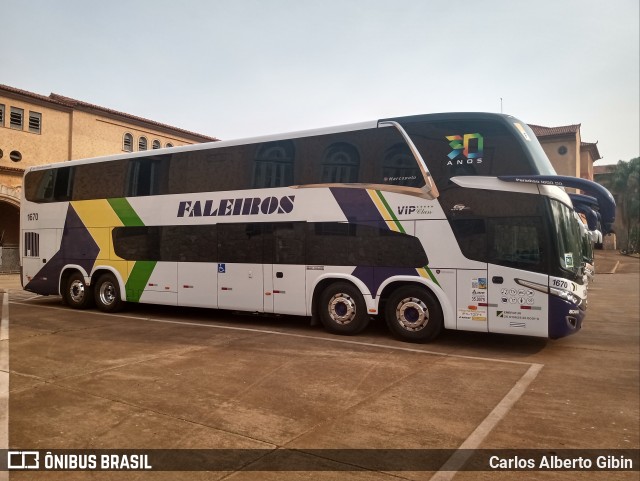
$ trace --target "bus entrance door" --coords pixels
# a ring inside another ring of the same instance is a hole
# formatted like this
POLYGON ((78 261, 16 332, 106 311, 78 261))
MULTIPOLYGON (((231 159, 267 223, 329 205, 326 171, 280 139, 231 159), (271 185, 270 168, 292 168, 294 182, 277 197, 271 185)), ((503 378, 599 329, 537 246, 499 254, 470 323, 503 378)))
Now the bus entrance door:
POLYGON ((514 269, 497 265, 489 264, 489 331, 493 332, 547 337, 548 333, 548 295, 530 287, 532 285, 548 286, 549 278, 544 274, 514 269))

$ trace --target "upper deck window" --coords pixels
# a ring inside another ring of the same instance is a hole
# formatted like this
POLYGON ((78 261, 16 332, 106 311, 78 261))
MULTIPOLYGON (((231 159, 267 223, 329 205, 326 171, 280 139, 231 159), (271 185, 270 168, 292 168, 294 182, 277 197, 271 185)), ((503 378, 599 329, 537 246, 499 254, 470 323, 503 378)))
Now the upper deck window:
POLYGON ((293 180, 294 150, 293 143, 289 141, 282 141, 280 142, 272 142, 264 144, 260 147, 256 155, 254 166, 254 171, 253 188, 259 188, 280 187, 293 185, 293 180))
POLYGON ((425 184, 420 170, 414 157, 406 143, 400 143, 393 146, 386 151, 384 155, 383 166, 383 174, 385 183, 391 183, 395 185, 399 185, 411 187, 419 187, 425 184))
POLYGON ((334 143, 326 150, 322 165, 322 183, 353 183, 358 182, 358 173, 360 161, 360 157, 356 147, 351 144, 345 143, 334 143))
POLYGON ((553 170, 534 135, 526 125, 519 123, 520 129, 515 126, 516 121, 511 125, 498 119, 442 120, 418 119, 399 119, 426 162, 439 190, 445 189, 449 184, 449 178, 456 176, 470 175, 489 176, 539 174, 548 172, 553 170))

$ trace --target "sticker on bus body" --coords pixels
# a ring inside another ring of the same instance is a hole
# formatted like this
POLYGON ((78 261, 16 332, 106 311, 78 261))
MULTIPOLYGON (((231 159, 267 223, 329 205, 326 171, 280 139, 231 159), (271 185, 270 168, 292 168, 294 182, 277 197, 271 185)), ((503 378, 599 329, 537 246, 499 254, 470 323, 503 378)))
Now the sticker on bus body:
POLYGON ((566 253, 564 254, 564 258, 565 266, 568 268, 572 268, 574 267, 573 254, 571 253, 566 253))

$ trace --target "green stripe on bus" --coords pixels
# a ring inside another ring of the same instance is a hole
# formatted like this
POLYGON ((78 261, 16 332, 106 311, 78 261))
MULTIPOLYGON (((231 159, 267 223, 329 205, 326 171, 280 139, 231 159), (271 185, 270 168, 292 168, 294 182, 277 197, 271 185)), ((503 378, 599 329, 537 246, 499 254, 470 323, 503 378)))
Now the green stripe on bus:
POLYGON ((124 226, 131 227, 140 226, 144 226, 144 224, 126 198, 113 198, 107 199, 116 214, 120 219, 124 226))
POLYGON ((147 285, 149 279, 157 263, 156 261, 137 261, 134 265, 125 287, 127 301, 134 302, 139 302, 140 299, 147 285))
POLYGON ((382 194, 381 191, 377 190, 376 192, 386 209, 388 214, 390 215, 395 224, 402 233, 406 233, 402 225, 397 218, 390 207, 388 203, 382 194))
POLYGON ((427 272, 433 282, 440 287, 441 287, 437 279, 433 273, 428 266, 425 266, 424 268, 427 272))

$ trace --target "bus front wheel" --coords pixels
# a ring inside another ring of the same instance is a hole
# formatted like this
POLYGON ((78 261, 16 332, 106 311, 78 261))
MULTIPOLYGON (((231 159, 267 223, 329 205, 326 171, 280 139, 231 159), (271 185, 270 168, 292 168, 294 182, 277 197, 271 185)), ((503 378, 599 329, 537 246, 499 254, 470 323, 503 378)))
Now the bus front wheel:
POLYGON ((443 317, 441 308, 434 295, 425 289, 417 286, 404 286, 394 291, 387 301, 385 316, 388 327, 394 335, 402 340, 410 342, 424 342, 435 339, 440 333, 443 327, 443 317))
POLYGON ((369 317, 366 311, 366 305, 361 293, 354 285, 346 282, 335 282, 323 290, 321 295, 319 307, 320 309, 319 316, 323 325, 328 331, 339 334, 352 335, 356 334, 365 329, 369 322, 369 317))
POLYGON ((68 277, 66 281, 63 293, 63 301, 69 306, 76 309, 85 309, 91 306, 93 301, 93 293, 86 283, 83 275, 79 272, 75 272, 68 277))
POLYGON ((118 312, 123 306, 123 302, 121 299, 119 284, 117 280, 113 274, 107 273, 100 276, 95 284, 94 291, 94 296, 98 309, 104 312, 118 312))

